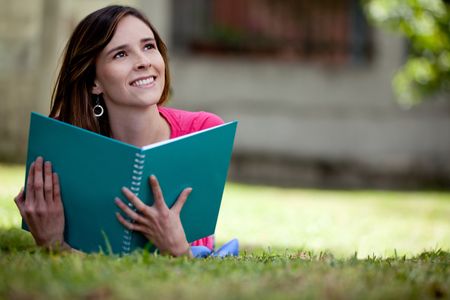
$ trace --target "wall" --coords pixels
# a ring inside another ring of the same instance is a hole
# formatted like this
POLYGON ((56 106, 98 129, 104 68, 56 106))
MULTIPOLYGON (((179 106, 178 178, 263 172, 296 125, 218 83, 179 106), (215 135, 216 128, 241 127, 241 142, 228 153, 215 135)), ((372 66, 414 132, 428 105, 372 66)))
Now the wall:
POLYGON ((400 108, 395 101, 391 88, 391 77, 404 60, 404 43, 402 39, 376 30, 375 34, 376 56, 372 64, 333 69, 302 63, 265 61, 261 60, 205 58, 172 55, 172 68, 174 87, 174 106, 189 109, 202 109, 216 112, 227 120, 240 119, 232 173, 232 177, 238 180, 288 185, 331 187, 376 187, 385 188, 450 187, 450 102, 441 100, 410 109, 400 108))
MULTIPOLYGON (((400 38, 377 31, 375 36, 376 56, 372 64, 339 68, 332 68, 296 62, 186 56, 171 52, 174 97, 170 105, 181 108, 213 111, 227 120, 240 119, 231 174, 232 179, 252 182, 285 185, 330 187, 399 187, 416 188, 426 186, 450 188, 450 102, 441 100, 407 110, 398 107, 392 95, 390 82, 393 74, 404 59, 404 44, 400 38)), ((51 88, 56 75, 58 58, 71 30, 82 17, 93 10, 110 3, 110 1, 0 0, 0 90, 0 156, 1 160, 21 162, 25 160, 29 111, 48 113, 51 88)), ((171 1, 161 0, 120 2, 142 7, 171 48, 171 1)))
MULTIPOLYGON (((66 0, 22 0, 18 1, 0 0, 0 54, 1 58, 0 63, 0 139, 0 161, 25 162, 26 150, 30 111, 35 111, 45 114, 49 113, 52 88, 57 75, 58 62, 66 42, 71 32, 81 18, 96 9, 111 3, 113 1, 87 0, 72 1, 66 0)), ((114 2, 135 5, 137 1, 114 1, 114 2)))

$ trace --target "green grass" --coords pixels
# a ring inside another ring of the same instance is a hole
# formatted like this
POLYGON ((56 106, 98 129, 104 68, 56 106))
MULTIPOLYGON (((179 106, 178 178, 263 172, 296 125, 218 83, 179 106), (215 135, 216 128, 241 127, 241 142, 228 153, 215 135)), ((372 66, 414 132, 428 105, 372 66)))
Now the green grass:
POLYGON ((274 188, 228 184, 225 192, 216 234, 219 244, 234 237, 239 239, 244 250, 239 258, 195 260, 167 258, 146 253, 137 253, 121 258, 102 255, 53 254, 42 252, 34 247, 32 239, 28 234, 19 229, 20 221, 13 199, 23 182, 23 166, 0 165, 0 299, 135 299, 150 298, 187 299, 227 299, 231 298, 264 299, 318 298, 333 299, 395 299, 399 298, 416 299, 450 298, 450 193, 434 192, 329 191, 274 188))
POLYGON ((397 254, 415 255, 425 250, 441 249, 450 249, 450 193, 428 192, 349 191, 324 191, 244 186, 235 184, 227 186, 217 230, 218 239, 227 240, 234 236, 239 237, 244 243, 257 246, 277 248, 305 248, 317 251, 329 250, 338 256, 344 257, 356 252, 360 258, 372 255, 383 256, 397 254))

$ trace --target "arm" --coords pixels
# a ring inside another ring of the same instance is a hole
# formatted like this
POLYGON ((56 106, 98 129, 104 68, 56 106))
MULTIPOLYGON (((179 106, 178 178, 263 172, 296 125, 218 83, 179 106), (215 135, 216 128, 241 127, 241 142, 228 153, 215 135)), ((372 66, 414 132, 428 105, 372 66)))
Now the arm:
POLYGON ((145 205, 138 197, 127 188, 123 188, 122 191, 129 201, 134 205, 138 212, 133 211, 118 198, 115 199, 116 203, 134 222, 132 223, 124 219, 121 214, 117 212, 117 218, 127 229, 140 232, 156 246, 161 253, 176 256, 184 256, 193 257, 190 247, 186 239, 185 233, 180 220, 180 213, 183 206, 192 190, 190 187, 183 190, 176 202, 170 210, 164 200, 162 192, 158 182, 155 176, 150 176, 149 183, 151 186, 154 197, 154 204, 150 206, 145 205))

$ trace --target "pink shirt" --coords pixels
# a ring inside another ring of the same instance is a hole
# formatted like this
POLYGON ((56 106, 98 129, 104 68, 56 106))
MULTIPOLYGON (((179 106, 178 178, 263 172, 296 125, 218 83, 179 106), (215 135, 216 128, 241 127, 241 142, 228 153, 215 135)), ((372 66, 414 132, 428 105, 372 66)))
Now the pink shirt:
MULTIPOLYGON (((222 124, 224 123, 222 119, 216 115, 208 112, 192 112, 159 106, 158 108, 161 116, 163 116, 170 126, 171 132, 170 138, 175 138, 187 134, 205 129, 222 124)), ((209 236, 193 242, 190 246, 205 246, 212 250, 214 247, 214 236, 209 236)))

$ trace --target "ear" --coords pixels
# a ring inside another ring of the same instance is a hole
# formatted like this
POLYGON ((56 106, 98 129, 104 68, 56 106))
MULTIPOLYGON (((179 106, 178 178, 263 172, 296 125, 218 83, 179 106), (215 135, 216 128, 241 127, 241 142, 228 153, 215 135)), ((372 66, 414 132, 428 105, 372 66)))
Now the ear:
POLYGON ((103 89, 97 79, 95 79, 94 82, 94 84, 91 91, 92 94, 99 95, 102 93, 103 93, 103 89))

